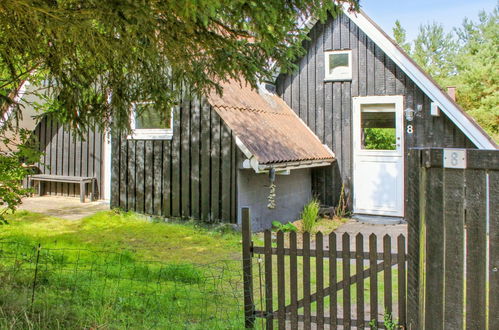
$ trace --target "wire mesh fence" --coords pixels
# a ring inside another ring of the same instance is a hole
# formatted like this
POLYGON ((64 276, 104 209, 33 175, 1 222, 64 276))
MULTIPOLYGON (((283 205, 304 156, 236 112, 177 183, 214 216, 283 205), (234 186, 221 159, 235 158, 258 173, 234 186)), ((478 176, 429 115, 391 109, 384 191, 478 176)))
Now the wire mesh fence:
POLYGON ((117 252, 62 248, 49 248, 16 242, 0 242, 0 328, 151 328, 174 329, 239 329, 244 326, 242 269, 240 260, 220 261, 212 264, 170 263, 138 260, 135 255, 127 251, 117 252))

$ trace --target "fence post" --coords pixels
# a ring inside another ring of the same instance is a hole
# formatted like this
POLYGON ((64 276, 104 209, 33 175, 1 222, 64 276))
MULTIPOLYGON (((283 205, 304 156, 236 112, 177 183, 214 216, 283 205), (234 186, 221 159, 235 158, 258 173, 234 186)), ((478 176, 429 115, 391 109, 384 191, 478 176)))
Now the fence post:
POLYGON ((244 292, 244 301, 245 323, 245 328, 253 328, 255 321, 255 308, 253 298, 253 286, 252 263, 252 241, 251 236, 252 236, 250 212, 249 207, 242 207, 242 233, 243 249, 242 253, 243 259, 243 270, 244 292))
POLYGON ((407 188, 406 203, 405 207, 406 211, 406 219, 408 223, 408 253, 407 298, 407 329, 419 329, 420 309, 421 298, 420 295, 420 230, 420 193, 425 190, 420 187, 425 181, 421 180, 422 170, 422 150, 414 148, 409 150, 408 156, 407 179, 407 188))
POLYGON ((33 282, 32 286, 31 305, 31 311, 33 311, 35 296, 38 273, 38 269, 39 261, 40 256, 41 244, 38 244, 36 250, 35 269, 33 282))

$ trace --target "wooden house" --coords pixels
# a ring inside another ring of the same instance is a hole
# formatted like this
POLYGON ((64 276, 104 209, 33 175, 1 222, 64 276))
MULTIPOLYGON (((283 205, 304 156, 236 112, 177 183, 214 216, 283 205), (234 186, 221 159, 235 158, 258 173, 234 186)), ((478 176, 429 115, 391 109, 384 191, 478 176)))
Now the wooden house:
MULTIPOLYGON (((267 228, 272 220, 289 221, 298 218, 303 205, 315 196, 325 205, 334 206, 339 203, 342 192, 354 215, 375 222, 385 220, 399 221, 404 218, 408 168, 406 158, 409 147, 431 147, 496 149, 497 145, 467 114, 364 13, 351 13, 346 10, 335 18, 331 17, 324 23, 308 21, 310 40, 305 43, 306 54, 297 62, 298 69, 292 74, 279 74, 271 84, 262 84, 258 91, 234 82, 224 84, 224 95, 185 99, 177 109, 173 109, 173 120, 162 120, 162 116, 141 108, 142 118, 132 117, 133 134, 114 135, 110 147, 98 133, 93 133, 93 145, 98 147, 105 162, 100 173, 110 172, 102 181, 102 190, 110 192, 111 206, 164 217, 188 217, 210 221, 238 222, 240 206, 251 206, 255 229, 267 228)), ((41 122, 37 132, 49 132, 66 146, 65 130, 41 122)), ((77 147, 89 154, 90 147, 81 144, 77 147)), ((70 155, 67 165, 72 170, 70 155)), ((136 104, 138 109, 148 104, 136 104)))

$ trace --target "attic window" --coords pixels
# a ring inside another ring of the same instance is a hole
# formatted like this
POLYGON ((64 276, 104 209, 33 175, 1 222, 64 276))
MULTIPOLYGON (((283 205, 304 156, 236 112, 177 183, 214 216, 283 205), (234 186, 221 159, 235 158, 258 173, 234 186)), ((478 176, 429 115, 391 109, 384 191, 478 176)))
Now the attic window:
POLYGON ((352 79, 352 54, 351 50, 342 50, 336 51, 325 51, 325 81, 343 81, 352 79))
POLYGON ((173 135, 173 111, 160 111, 154 107, 153 102, 142 102, 134 104, 131 113, 131 124, 132 134, 127 137, 130 139, 155 140, 167 139, 171 139, 173 135))

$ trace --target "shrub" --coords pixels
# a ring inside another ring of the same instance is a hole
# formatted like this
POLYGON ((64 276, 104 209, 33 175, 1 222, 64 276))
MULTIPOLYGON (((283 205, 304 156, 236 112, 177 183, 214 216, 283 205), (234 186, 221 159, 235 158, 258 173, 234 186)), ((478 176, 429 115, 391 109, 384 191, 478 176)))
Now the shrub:
POLYGON ((273 229, 274 231, 291 232, 295 232, 297 231, 297 227, 291 223, 289 222, 286 224, 281 223, 278 221, 273 221, 272 223, 273 229))
POLYGON ((319 201, 316 199, 312 199, 309 203, 305 205, 301 215, 303 226, 303 231, 306 232, 312 232, 312 231, 316 224, 318 218, 320 207, 319 201))

